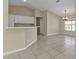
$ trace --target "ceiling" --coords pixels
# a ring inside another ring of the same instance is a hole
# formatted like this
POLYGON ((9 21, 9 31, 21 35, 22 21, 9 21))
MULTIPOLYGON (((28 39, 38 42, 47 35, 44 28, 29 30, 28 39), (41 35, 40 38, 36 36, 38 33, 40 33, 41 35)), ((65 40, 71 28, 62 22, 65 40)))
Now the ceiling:
POLYGON ((64 12, 65 9, 67 9, 67 15, 75 15, 75 9, 76 7, 75 6, 76 0, 60 0, 60 2, 58 3, 56 3, 56 0, 27 0, 27 2, 25 2, 22 0, 9 0, 9 5, 13 5, 26 6, 32 8, 43 10, 47 10, 52 12, 58 15, 59 16, 64 16, 65 13, 64 12))

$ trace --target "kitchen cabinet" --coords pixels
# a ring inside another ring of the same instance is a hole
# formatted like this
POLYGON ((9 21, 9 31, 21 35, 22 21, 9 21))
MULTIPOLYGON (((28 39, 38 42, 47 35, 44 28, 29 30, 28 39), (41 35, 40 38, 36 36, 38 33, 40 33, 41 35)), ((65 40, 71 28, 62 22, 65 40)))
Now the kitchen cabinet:
POLYGON ((14 27, 15 25, 17 26, 17 25, 22 25, 23 26, 24 25, 24 26, 34 25, 35 24, 34 17, 30 17, 31 16, 9 15, 8 19, 9 18, 9 22, 8 22, 9 27, 14 27), (16 25, 16 24, 18 24, 16 25))

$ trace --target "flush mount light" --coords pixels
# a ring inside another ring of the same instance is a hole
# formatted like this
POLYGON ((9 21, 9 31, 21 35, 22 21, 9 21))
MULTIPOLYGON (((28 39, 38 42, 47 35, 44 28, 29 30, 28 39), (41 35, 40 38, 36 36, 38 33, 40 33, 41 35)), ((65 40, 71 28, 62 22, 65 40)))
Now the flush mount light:
POLYGON ((25 3, 27 0, 24 0, 25 3))
POLYGON ((56 0, 56 3, 59 3, 60 1, 61 0, 56 0))

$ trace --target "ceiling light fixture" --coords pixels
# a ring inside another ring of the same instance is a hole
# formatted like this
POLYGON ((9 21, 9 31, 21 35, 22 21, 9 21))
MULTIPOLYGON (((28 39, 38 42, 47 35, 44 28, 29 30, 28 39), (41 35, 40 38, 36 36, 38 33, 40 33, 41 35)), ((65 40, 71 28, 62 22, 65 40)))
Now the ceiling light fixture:
POLYGON ((67 11, 66 9, 65 11, 65 15, 62 19, 65 21, 66 21, 70 18, 68 18, 66 13, 67 11))
POLYGON ((27 0, 24 0, 25 3, 27 0))

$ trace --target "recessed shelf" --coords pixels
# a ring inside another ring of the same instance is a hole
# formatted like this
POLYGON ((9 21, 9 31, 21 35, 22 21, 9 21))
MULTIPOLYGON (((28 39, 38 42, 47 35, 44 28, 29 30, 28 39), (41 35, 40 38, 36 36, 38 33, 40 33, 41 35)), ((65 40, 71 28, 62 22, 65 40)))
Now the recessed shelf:
POLYGON ((36 26, 39 27, 41 26, 36 26))

